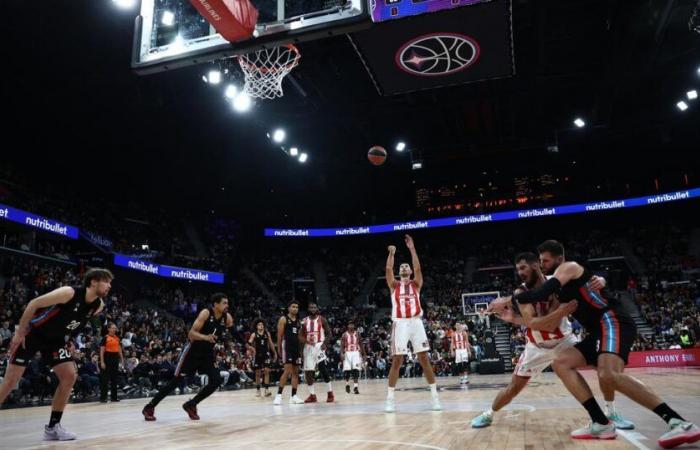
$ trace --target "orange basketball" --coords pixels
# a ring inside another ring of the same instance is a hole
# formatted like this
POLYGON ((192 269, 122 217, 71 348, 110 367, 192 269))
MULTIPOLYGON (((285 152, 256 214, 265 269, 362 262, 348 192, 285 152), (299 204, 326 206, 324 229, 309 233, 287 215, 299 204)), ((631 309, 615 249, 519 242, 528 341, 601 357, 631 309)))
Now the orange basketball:
POLYGON ((382 165, 385 161, 387 157, 387 153, 385 149, 381 146, 375 145, 370 148, 368 152, 367 156, 369 160, 372 164, 377 166, 382 165))

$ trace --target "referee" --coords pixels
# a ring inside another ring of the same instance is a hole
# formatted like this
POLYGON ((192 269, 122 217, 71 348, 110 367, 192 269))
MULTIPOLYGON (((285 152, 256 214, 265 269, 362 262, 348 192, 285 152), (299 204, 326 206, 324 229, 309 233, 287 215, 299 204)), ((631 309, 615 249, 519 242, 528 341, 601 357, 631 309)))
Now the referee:
POLYGON ((108 324, 108 334, 103 337, 100 346, 101 389, 100 402, 105 403, 107 402, 108 381, 111 385, 111 402, 119 402, 117 395, 117 386, 119 365, 123 365, 124 360, 120 340, 116 334, 117 326, 113 323, 108 324))

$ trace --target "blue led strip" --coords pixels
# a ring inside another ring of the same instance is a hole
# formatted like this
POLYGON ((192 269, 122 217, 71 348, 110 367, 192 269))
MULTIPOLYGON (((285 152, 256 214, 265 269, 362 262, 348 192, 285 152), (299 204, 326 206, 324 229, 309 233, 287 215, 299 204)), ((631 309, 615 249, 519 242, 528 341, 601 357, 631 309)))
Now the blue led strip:
POLYGON ((215 272, 211 272, 197 269, 177 267, 157 264, 149 261, 145 261, 122 254, 114 254, 114 265, 129 269, 148 273, 168 278, 173 278, 187 280, 208 282, 219 284, 224 284, 224 274, 215 272))
POLYGON ((25 211, 0 204, 0 219, 11 221, 30 227, 57 234, 74 239, 78 239, 79 231, 77 227, 72 226, 25 211))
POLYGON ((533 209, 509 211, 462 216, 458 216, 409 222, 403 222, 388 224, 357 226, 338 228, 304 228, 300 229, 280 228, 265 228, 264 233, 265 237, 318 237, 364 235, 419 229, 425 229, 466 225, 477 223, 517 220, 536 217, 557 216, 646 206, 696 198, 700 197, 700 188, 655 195, 616 200, 538 208, 533 209))

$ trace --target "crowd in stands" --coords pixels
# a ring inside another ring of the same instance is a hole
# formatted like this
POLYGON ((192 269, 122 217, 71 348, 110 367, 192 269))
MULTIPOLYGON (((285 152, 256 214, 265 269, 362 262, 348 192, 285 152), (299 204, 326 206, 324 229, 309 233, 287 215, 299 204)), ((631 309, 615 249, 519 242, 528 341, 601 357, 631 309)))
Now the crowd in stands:
MULTIPOLYGON (((383 278, 386 253, 381 245, 362 252, 348 243, 337 248, 319 245, 308 248, 270 244, 242 252, 237 243, 237 223, 217 218, 203 226, 202 241, 209 255, 200 257, 181 223, 173 223, 165 213, 134 210, 134 217, 145 218, 146 225, 95 213, 88 218, 84 209, 49 201, 36 201, 20 187, 5 191, 2 201, 70 223, 79 223, 114 240, 115 251, 154 253, 174 264, 226 271, 228 283, 222 288, 183 282, 164 282, 152 277, 122 290, 118 279, 101 316, 93 321, 75 340, 79 379, 74 391, 74 400, 94 400, 98 395, 100 374, 99 343, 108 323, 116 323, 125 358, 120 378, 121 396, 148 396, 171 376, 186 342, 189 327, 215 288, 230 293, 235 325, 230 338, 218 346, 217 364, 225 380, 224 390, 249 386, 252 375, 252 359, 244 344, 257 317, 263 318, 274 336, 276 322, 295 293, 294 280, 314 280, 319 272, 326 274, 331 306, 321 307, 331 326, 335 341, 327 351, 336 379, 341 378, 340 337, 351 318, 362 335, 367 357, 364 374, 368 378, 385 378, 391 365, 390 354, 391 325, 388 290, 383 278), (365 297, 364 291, 376 278, 376 283, 365 297), (149 249, 138 247, 137 242, 149 243, 149 249)), ((634 349, 661 349, 696 345, 700 336, 700 292, 692 276, 697 276, 698 261, 688 255, 690 229, 669 224, 636 228, 632 231, 567 231, 567 251, 580 261, 621 256, 630 251, 645 264, 645 274, 629 281, 627 286, 611 286, 618 294, 625 293, 633 298, 653 333, 639 336, 634 349)), ((495 240, 422 239, 418 243, 425 282, 421 293, 432 359, 438 376, 455 374, 448 346, 455 322, 468 324, 475 360, 483 351, 485 324, 478 316, 463 317, 461 293, 495 291, 508 295, 519 283, 512 274, 513 256, 541 239, 529 236, 509 238, 507 245, 495 240)), ((14 328, 28 300, 59 286, 78 284, 85 263, 70 256, 80 253, 73 242, 31 231, 27 232, 0 228, 1 246, 65 260, 66 264, 0 252, 0 378, 4 373, 8 357, 6 350, 14 328)), ((56 378, 36 356, 9 402, 16 405, 33 404, 49 398, 56 386, 56 378)), ((516 358, 526 343, 521 329, 510 327, 510 351, 516 358)), ((421 376, 420 365, 410 355, 401 371, 401 376, 421 376)), ((177 389, 182 393, 195 391, 207 380, 192 376, 177 389)), ((405 248, 400 247, 400 258, 408 258, 405 248)), ((279 375, 279 365, 273 372, 273 379, 279 375)), ((581 327, 574 325, 577 335, 581 327)))

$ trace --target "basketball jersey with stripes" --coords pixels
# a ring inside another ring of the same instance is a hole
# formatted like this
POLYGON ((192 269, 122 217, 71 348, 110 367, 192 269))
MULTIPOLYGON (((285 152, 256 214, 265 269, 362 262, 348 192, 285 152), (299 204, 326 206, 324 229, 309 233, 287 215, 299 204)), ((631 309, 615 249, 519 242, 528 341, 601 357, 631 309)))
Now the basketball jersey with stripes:
POLYGON ((100 307, 102 305, 102 301, 99 297, 91 303, 86 303, 85 299, 86 295, 86 287, 74 286, 74 295, 67 303, 53 305, 40 311, 35 314, 34 318, 30 321, 31 333, 51 339, 62 339, 69 335, 75 335, 83 329, 89 320, 100 307))
POLYGON ((589 269, 584 268, 584 273, 578 279, 570 280, 566 285, 562 286, 559 296, 559 301, 563 303, 569 302, 573 300, 577 300, 578 304, 577 308, 572 315, 582 326, 589 330, 595 329, 604 320, 616 324, 620 322, 634 324, 630 316, 620 309, 614 307, 609 300, 605 298, 598 292, 590 288, 590 282, 593 275, 589 269))
POLYGON ((310 316, 304 318, 303 322, 303 326, 306 332, 306 336, 307 344, 312 345, 319 343, 324 342, 325 338, 325 332, 323 326, 323 319, 321 315, 317 315, 315 319, 310 316))
POLYGON ((395 288, 391 296, 392 312, 392 319, 403 318, 418 318, 422 317, 423 313, 420 302, 420 297, 419 292, 413 280, 405 281, 396 281, 394 285, 395 288))
POLYGON ((354 351, 359 351, 360 347, 360 343, 359 338, 357 331, 350 333, 346 331, 343 335, 342 339, 345 344, 345 351, 349 352, 354 351))
POLYGON ((467 349, 469 344, 468 342, 468 338, 466 333, 462 331, 463 332, 455 332, 452 336, 452 343, 455 350, 463 349, 467 349))
MULTIPOLYGON (((535 330, 530 328, 526 328, 526 332, 527 340, 533 344, 538 345, 548 341, 555 341, 563 338, 569 335, 572 331, 571 324, 567 317, 562 317, 560 324, 553 332, 549 332, 540 330, 535 330)), ((547 301, 540 301, 532 302, 531 304, 535 310, 535 317, 541 317, 545 316, 549 313, 550 303, 547 299, 547 301)), ((524 282, 518 287, 522 290, 530 290, 524 282)))

